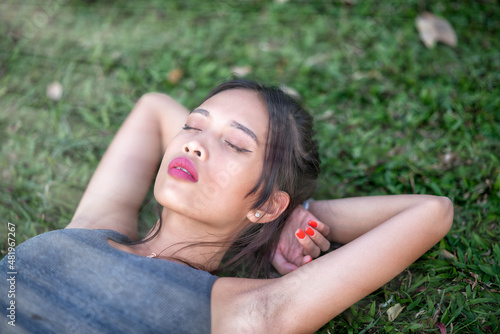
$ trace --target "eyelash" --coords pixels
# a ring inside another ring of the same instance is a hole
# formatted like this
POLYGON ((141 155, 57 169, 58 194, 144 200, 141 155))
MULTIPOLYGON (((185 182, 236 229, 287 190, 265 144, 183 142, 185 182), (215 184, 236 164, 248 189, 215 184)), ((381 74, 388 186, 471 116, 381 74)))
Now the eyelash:
POLYGON ((185 124, 182 129, 185 130, 196 130, 201 131, 201 130, 190 126, 186 124, 185 124))
POLYGON ((246 152, 252 152, 246 149, 243 149, 236 146, 226 140, 225 141, 225 142, 228 146, 234 150, 239 153, 246 152))
MULTIPOLYGON (((223 141, 230 147, 230 148, 239 153, 248 152, 252 152, 246 149, 243 149, 234 145, 228 141, 226 140, 223 141)), ((200 129, 192 127, 186 124, 185 124, 182 129, 185 130, 194 130, 201 131, 200 129)))

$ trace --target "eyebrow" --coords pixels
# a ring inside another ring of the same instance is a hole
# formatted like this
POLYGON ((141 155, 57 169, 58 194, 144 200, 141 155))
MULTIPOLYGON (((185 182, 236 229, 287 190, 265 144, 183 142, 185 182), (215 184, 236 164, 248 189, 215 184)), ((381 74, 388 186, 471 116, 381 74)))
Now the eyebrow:
MULTIPOLYGON (((257 143, 259 143, 258 139, 256 135, 252 130, 240 123, 234 120, 232 120, 229 124, 230 126, 240 130, 242 131, 249 136, 257 143)), ((190 113, 198 113, 206 117, 210 117, 210 112, 207 110, 199 108, 195 109, 190 113)))

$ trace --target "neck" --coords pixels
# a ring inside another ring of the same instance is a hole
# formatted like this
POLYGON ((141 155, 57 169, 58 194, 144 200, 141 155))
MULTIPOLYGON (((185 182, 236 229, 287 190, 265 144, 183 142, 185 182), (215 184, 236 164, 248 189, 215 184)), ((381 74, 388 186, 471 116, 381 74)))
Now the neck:
POLYGON ((176 260, 198 266, 210 271, 217 269, 224 255, 234 239, 246 225, 244 222, 232 225, 231 229, 225 229, 207 224, 178 214, 174 212, 164 208, 162 212, 161 227, 158 221, 150 234, 156 233, 159 227, 160 230, 154 238, 144 243, 137 252, 143 255, 150 255, 153 253, 159 258, 167 258, 171 260, 176 260))

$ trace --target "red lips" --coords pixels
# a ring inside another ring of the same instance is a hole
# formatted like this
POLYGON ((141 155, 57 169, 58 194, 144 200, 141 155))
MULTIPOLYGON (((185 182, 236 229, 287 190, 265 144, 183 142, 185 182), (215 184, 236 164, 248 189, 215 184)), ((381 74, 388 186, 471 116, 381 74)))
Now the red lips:
POLYGON ((196 169, 194 165, 190 159, 183 157, 177 157, 170 162, 168 166, 168 174, 176 178, 183 179, 192 182, 198 182, 198 174, 196 169))

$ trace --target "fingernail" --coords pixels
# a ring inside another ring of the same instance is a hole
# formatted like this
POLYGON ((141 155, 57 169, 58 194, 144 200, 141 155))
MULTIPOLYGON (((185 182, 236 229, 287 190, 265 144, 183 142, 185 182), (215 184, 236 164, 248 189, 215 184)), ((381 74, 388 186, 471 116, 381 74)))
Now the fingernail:
POLYGON ((310 220, 309 223, 310 226, 314 228, 315 228, 319 225, 318 224, 316 221, 312 220, 310 220))
POLYGON ((310 227, 308 227, 305 231, 308 235, 313 236, 314 234, 314 230, 310 227))
POLYGON ((296 234, 299 239, 303 239, 305 238, 305 234, 303 230, 302 229, 298 229, 296 232, 296 234))

